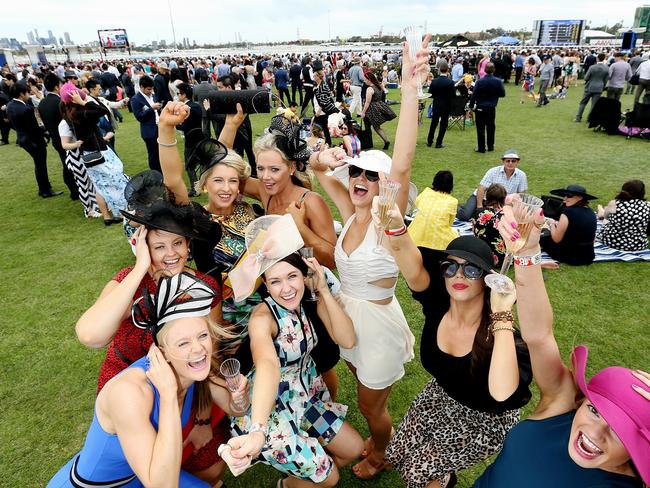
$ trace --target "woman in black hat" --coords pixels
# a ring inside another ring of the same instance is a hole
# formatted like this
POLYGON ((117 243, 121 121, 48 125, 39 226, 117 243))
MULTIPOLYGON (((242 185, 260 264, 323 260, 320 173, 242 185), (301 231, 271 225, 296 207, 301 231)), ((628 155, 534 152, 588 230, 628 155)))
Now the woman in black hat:
MULTIPOLYGON (((219 240, 220 234, 219 228, 213 224, 201 212, 191 205, 181 206, 170 203, 162 182, 162 174, 148 171, 133 178, 129 183, 125 192, 129 201, 129 207, 134 209, 134 213, 122 212, 128 220, 142 225, 130 239, 136 253, 136 265, 121 269, 105 286, 96 302, 81 316, 76 325, 77 336, 82 343, 93 348, 107 347, 105 359, 101 366, 97 389, 99 393, 110 379, 147 354, 154 339, 150 331, 138 327, 134 321, 131 312, 131 305, 146 293, 155 294, 161 277, 187 272, 196 276, 207 283, 214 291, 210 314, 212 320, 218 323, 221 319, 221 296, 220 287, 212 277, 187 267, 187 262, 190 257, 190 241, 205 239, 219 240)), ((184 468, 208 479, 213 479, 218 458, 212 454, 227 435, 227 425, 223 424, 225 413, 214 408, 193 413, 190 429, 194 429, 190 440, 197 451, 193 454, 191 445, 184 459, 184 468)))
POLYGON ((399 472, 409 487, 450 487, 455 485, 455 472, 485 460, 499 450, 508 431, 519 420, 519 411, 530 399, 531 366, 527 348, 514 324, 511 308, 517 293, 499 294, 485 286, 483 277, 493 270, 494 262, 490 246, 474 236, 461 236, 450 242, 446 250, 441 251, 423 247, 418 248, 408 234, 400 212, 394 207, 391 224, 395 229, 385 231, 389 238, 389 247, 415 299, 421 303, 425 318, 420 353, 423 366, 433 377, 414 401, 389 444, 386 454, 387 459, 399 472))
POLYGON ((550 234, 543 235, 540 241, 543 250, 557 261, 573 265, 587 265, 592 263, 595 257, 594 245, 597 223, 596 213, 588 205, 589 200, 598 198, 588 194, 583 186, 576 184, 570 184, 566 188, 552 190, 551 194, 563 197, 565 207, 558 221, 550 221, 550 234))

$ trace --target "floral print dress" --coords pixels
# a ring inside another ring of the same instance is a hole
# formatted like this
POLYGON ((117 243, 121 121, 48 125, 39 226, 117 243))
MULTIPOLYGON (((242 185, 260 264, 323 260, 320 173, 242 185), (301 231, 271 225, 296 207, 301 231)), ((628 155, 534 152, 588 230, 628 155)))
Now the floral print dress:
MULTIPOLYGON (((280 379, 275 407, 272 411, 268 423, 268 439, 259 456, 253 463, 263 462, 286 474, 317 483, 324 481, 330 474, 333 462, 324 449, 342 427, 348 406, 332 402, 328 391, 321 377, 317 374, 315 364, 310 355, 318 340, 313 327, 302 307, 298 313, 284 308, 269 297, 264 300, 274 317, 278 326, 278 335, 273 341, 280 363, 280 379)), ((231 424, 233 437, 247 433, 251 424, 251 408, 243 417, 234 417, 231 424)), ((254 366, 248 376, 249 384, 254 385, 256 371, 254 366)))
POLYGON ((501 267, 506 253, 506 248, 502 238, 498 230, 498 224, 503 212, 499 209, 490 207, 486 207, 480 211, 472 221, 474 235, 488 244, 492 251, 495 267, 501 267))

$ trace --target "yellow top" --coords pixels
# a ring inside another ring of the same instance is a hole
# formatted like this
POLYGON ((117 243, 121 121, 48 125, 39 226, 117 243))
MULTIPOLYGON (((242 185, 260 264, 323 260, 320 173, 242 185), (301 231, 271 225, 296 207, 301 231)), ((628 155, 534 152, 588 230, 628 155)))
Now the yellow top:
POLYGON ((437 249, 445 249, 449 243, 459 235, 452 227, 456 215, 458 200, 449 194, 435 191, 427 187, 417 198, 415 204, 417 211, 416 217, 410 225, 408 231, 416 245, 437 249))

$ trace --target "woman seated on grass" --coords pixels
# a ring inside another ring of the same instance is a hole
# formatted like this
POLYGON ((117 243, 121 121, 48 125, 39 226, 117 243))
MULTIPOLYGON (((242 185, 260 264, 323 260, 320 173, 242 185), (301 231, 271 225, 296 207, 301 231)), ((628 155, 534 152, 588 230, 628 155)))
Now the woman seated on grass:
POLYGON ((268 464, 289 477, 278 481, 279 487, 335 486, 339 479, 338 469, 357 458, 362 448, 362 441, 358 433, 344 420, 348 407, 333 402, 310 354, 317 343, 327 334, 339 345, 350 348, 355 344, 355 332, 350 319, 330 293, 321 267, 315 259, 303 260, 297 252, 304 244, 290 216, 267 216, 254 221, 247 233, 247 241, 259 245, 257 252, 250 248, 251 256, 230 274, 237 297, 244 296, 251 290, 257 275, 261 272, 270 296, 253 311, 249 326, 252 352, 255 366, 249 375, 253 401, 251 407, 242 418, 232 420, 233 437, 229 442, 230 455, 234 462, 228 461, 233 473, 237 474, 246 469, 251 461, 268 464), (317 307, 307 307, 303 300, 307 290, 305 282, 309 270, 313 274, 318 298, 317 307), (316 320, 322 320, 324 327, 316 328, 316 320), (254 270, 246 272, 251 264, 254 270))
POLYGON ((188 273, 183 273, 170 277, 162 278, 155 295, 134 304, 133 314, 139 326, 145 328, 154 338, 155 344, 151 346, 146 357, 142 357, 108 382, 99 394, 95 403, 93 419, 83 449, 54 476, 47 486, 51 488, 100 486, 195 487, 209 487, 218 482, 224 471, 225 464, 220 460, 218 475, 207 483, 181 469, 183 433, 192 416, 192 405, 197 401, 203 407, 208 407, 214 401, 225 411, 232 415, 238 414, 230 407, 231 403, 247 401, 246 382, 242 380, 240 389, 232 396, 228 390, 208 380, 211 370, 211 362, 217 330, 208 319, 214 291, 209 284, 188 273))
POLYGON ((458 200, 451 195, 453 188, 453 174, 449 171, 438 171, 433 178, 431 188, 425 188, 414 202, 418 212, 409 227, 409 233, 417 246, 423 246, 435 249, 445 249, 449 243, 459 235, 452 227, 457 212, 458 200))
POLYGON ((502 209, 508 192, 502 184, 494 183, 487 188, 485 195, 485 204, 472 220, 472 226, 474 235, 487 243, 490 247, 493 254, 495 267, 499 270, 502 266, 505 255, 505 246, 500 234, 496 226, 502 215, 502 209))
MULTIPOLYGON (((390 249, 416 301, 420 302, 425 319, 422 336, 420 356, 424 367, 433 377, 411 405, 387 448, 386 459, 399 471, 408 487, 451 488, 456 484, 456 472, 482 462, 499 450, 508 431, 519 419, 519 409, 528 403, 531 397, 529 386, 532 379, 530 360, 526 346, 515 327, 511 309, 520 288, 508 294, 493 293, 484 283, 484 276, 493 271, 494 261, 490 248, 485 242, 471 235, 455 238, 443 251, 416 246, 406 229, 400 212, 396 206, 391 212, 391 230, 387 231, 390 249)), ((521 314, 521 299, 517 306, 521 314)))
POLYGON ((596 214, 588 205, 589 200, 598 198, 588 194, 583 186, 576 184, 572 184, 563 189, 551 190, 551 194, 563 197, 565 207, 558 221, 550 221, 550 235, 543 236, 540 241, 542 249, 554 259, 562 263, 573 265, 587 265, 592 263, 595 258, 594 243, 597 224, 596 214))
MULTIPOLYGON (((529 349, 535 382, 540 390, 540 401, 529 417, 512 428, 506 439, 501 453, 474 484, 474 488, 569 487, 639 487, 650 482, 650 374, 616 366, 603 369, 586 382, 587 347, 577 346, 573 353, 573 372, 564 364, 553 333, 553 314, 546 290, 540 264, 539 229, 532 229, 524 248, 519 251, 521 263, 515 266, 515 280, 517 284, 518 314, 523 338, 529 349)), ((506 206, 499 227, 504 240, 513 238, 516 226, 511 207, 506 206)), ((537 225, 543 223, 543 216, 538 216, 537 225)))
POLYGON ((609 247, 625 251, 638 251, 645 250, 648 246, 647 237, 650 231, 650 203, 645 200, 645 184, 640 180, 630 180, 623 185, 621 190, 614 200, 610 201, 607 207, 598 206, 598 218, 604 219, 603 227, 596 239, 609 247))

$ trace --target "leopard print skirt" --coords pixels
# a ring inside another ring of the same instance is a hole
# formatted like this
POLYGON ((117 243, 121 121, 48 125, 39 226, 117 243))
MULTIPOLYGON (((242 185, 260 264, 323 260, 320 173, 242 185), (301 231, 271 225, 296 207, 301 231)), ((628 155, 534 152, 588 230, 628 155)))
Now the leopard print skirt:
POLYGON ((487 413, 474 410, 454 400, 441 388, 433 378, 416 398, 398 428, 387 449, 386 458, 401 475, 408 488, 424 488, 429 483, 436 480, 443 486, 451 473, 475 465, 500 450, 507 433, 519 420, 519 410, 512 410, 501 413, 487 413))

